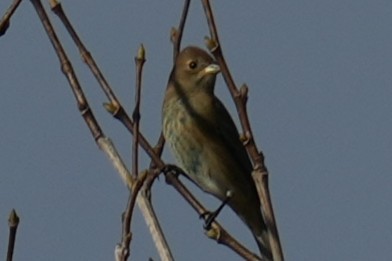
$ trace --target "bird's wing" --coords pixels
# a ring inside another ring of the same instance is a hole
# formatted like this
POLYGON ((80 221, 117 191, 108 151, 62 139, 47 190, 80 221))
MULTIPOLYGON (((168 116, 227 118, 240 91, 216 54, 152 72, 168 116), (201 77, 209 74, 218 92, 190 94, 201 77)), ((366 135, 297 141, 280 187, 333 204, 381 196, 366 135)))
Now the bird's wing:
POLYGON ((240 140, 240 136, 236 126, 234 122, 229 113, 223 104, 219 99, 215 97, 214 104, 214 108, 216 111, 215 116, 216 114, 215 128, 213 129, 217 130, 218 134, 217 136, 221 137, 222 141, 231 153, 232 159, 240 163, 245 175, 250 175, 252 170, 252 165, 250 161, 249 157, 245 148, 240 140))

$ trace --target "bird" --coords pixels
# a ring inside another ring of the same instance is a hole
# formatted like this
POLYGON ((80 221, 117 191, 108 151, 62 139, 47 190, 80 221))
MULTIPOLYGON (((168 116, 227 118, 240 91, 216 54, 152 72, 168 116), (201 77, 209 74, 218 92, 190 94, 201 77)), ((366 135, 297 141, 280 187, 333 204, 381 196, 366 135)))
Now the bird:
POLYGON ((255 238, 261 254, 268 259, 272 257, 269 241, 267 228, 260 207, 260 202, 255 184, 251 175, 253 168, 248 154, 241 141, 239 132, 232 118, 222 102, 215 96, 214 92, 216 77, 220 71, 220 67, 206 51, 196 46, 188 46, 178 54, 169 77, 162 108, 162 123, 163 135, 180 168, 184 170, 187 177, 202 190, 227 203, 231 208, 249 228, 255 238))

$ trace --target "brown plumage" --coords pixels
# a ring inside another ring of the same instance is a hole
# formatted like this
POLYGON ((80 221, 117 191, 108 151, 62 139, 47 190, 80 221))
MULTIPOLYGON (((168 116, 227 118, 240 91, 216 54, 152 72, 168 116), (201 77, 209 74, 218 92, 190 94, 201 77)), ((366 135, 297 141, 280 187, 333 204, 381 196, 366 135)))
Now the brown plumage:
POLYGON ((254 182, 251 176, 252 166, 248 155, 240 140, 239 134, 234 122, 223 104, 214 94, 214 88, 216 76, 220 68, 215 64, 211 56, 202 49, 195 47, 186 47, 178 56, 170 76, 163 105, 163 131, 165 138, 180 166, 192 181, 204 191, 213 195, 221 200, 225 199, 228 191, 233 192, 228 204, 250 229, 255 237, 260 250, 267 258, 271 258, 266 227, 260 209, 260 203, 254 182))

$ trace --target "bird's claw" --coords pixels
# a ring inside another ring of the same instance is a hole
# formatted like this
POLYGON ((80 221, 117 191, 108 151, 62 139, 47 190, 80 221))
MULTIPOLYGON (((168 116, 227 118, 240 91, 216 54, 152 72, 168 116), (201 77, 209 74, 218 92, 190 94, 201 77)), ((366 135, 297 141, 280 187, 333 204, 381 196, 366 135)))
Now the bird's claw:
POLYGON ((198 216, 205 221, 203 227, 206 230, 210 230, 211 228, 212 223, 214 222, 216 218, 219 213, 215 211, 213 212, 207 211, 203 213, 198 216))
POLYGON ((171 164, 166 164, 164 168, 163 167, 162 172, 166 174, 170 173, 175 176, 177 177, 181 174, 185 172, 182 169, 175 165, 171 164))

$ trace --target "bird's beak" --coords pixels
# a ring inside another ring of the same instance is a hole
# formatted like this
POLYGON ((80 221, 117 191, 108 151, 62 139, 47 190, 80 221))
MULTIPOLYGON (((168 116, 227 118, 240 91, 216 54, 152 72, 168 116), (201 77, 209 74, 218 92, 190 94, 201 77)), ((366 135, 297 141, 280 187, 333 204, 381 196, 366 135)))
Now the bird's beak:
POLYGON ((211 74, 216 74, 220 72, 220 67, 216 64, 211 64, 209 65, 202 70, 202 74, 204 75, 211 74))

